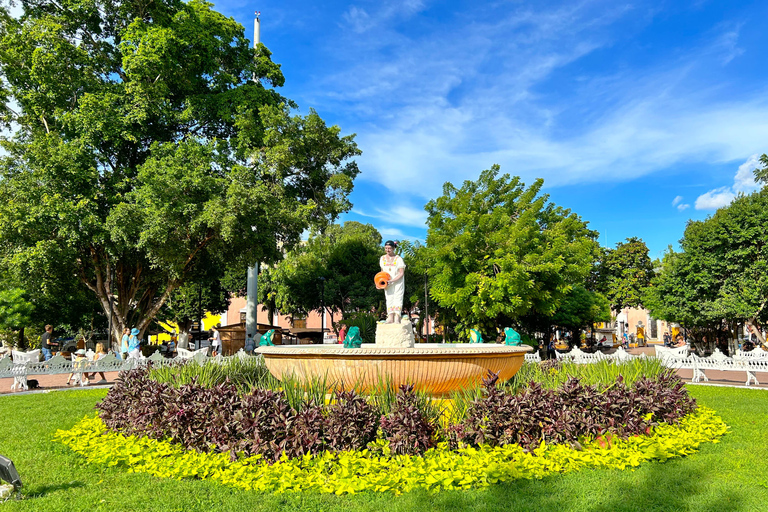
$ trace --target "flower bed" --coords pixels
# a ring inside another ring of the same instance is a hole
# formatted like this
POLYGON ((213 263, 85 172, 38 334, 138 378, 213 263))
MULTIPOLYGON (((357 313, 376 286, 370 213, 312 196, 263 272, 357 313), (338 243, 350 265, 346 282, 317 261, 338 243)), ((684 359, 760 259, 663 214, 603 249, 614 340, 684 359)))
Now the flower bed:
POLYGON ((554 390, 533 382, 517 393, 498 387, 492 374, 472 399, 464 403, 436 401, 414 392, 412 385, 368 396, 338 391, 326 401, 323 393, 257 389, 243 395, 227 382, 207 388, 194 381, 178 386, 152 380, 147 369, 124 372, 99 405, 100 418, 86 419, 69 431, 60 431, 57 437, 90 460, 162 476, 211 478, 239 488, 278 491, 290 489, 329 492, 385 491, 404 492, 416 488, 441 489, 476 487, 517 478, 538 478, 552 473, 588 467, 628 467, 647 460, 686 455, 702 442, 714 440, 728 429, 710 410, 698 410, 679 378, 667 371, 651 379, 640 377, 628 386, 620 376, 608 386, 586 386, 571 378, 554 390))
POLYGON ((384 442, 378 441, 372 449, 336 453, 329 451, 319 454, 290 459, 284 456, 276 463, 269 463, 260 455, 231 461, 227 454, 198 452, 167 441, 120 434, 108 430, 100 418, 85 418, 68 431, 57 431, 56 438, 85 457, 89 462, 121 467, 133 472, 143 472, 165 478, 199 478, 210 479, 235 488, 270 492, 301 491, 342 494, 366 491, 402 493, 417 489, 437 490, 483 487, 520 478, 535 479, 554 474, 590 468, 607 468, 624 469, 637 466, 646 461, 667 459, 692 454, 703 442, 714 442, 729 429, 710 409, 699 407, 697 411, 685 417, 676 425, 662 424, 652 429, 650 435, 631 436, 625 439, 603 436, 583 443, 580 450, 564 445, 542 444, 530 452, 517 445, 468 447, 452 450, 444 442, 420 456, 392 455, 384 442))

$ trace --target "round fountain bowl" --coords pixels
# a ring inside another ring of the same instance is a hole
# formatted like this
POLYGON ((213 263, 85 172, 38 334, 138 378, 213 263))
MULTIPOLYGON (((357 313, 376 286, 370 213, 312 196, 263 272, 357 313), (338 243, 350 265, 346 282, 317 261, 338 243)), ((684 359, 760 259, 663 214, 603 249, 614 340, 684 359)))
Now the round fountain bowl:
POLYGON ((524 360, 524 354, 533 350, 530 346, 515 347, 495 344, 431 344, 419 345, 415 348, 384 348, 365 343, 361 349, 345 349, 339 345, 329 346, 308 345, 292 346, 260 347, 257 351, 264 356, 267 369, 278 379, 291 376, 300 380, 314 380, 325 381, 326 385, 347 390, 356 389, 364 392, 374 389, 382 382, 389 382, 396 386, 403 384, 414 384, 416 388, 437 396, 445 395, 454 390, 470 387, 477 383, 491 371, 498 374, 501 381, 509 380, 520 368, 524 360))

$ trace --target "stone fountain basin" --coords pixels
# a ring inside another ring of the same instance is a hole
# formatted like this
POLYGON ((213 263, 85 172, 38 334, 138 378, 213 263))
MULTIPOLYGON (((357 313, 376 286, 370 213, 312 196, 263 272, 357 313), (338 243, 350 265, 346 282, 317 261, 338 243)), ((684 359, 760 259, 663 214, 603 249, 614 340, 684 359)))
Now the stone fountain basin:
POLYGON ((531 346, 514 347, 496 344, 465 344, 420 344, 413 348, 399 348, 381 347, 374 344, 365 344, 359 349, 346 349, 339 345, 301 345, 261 347, 256 351, 263 355, 268 369, 279 380, 289 376, 302 380, 325 380, 326 384, 347 390, 356 389, 363 392, 372 390, 383 381, 387 380, 396 386, 403 384, 414 384, 416 388, 437 396, 447 395, 452 391, 474 386, 491 371, 498 374, 501 381, 510 379, 522 366, 525 353, 533 351, 531 346))

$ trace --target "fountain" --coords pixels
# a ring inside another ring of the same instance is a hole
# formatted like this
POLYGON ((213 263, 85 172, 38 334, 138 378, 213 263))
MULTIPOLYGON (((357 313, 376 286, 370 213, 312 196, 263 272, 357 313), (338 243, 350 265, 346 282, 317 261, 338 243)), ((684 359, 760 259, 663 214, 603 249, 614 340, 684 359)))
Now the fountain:
POLYGON ((469 387, 480 381, 490 371, 498 374, 501 381, 510 379, 522 366, 525 353, 534 350, 529 346, 512 346, 497 344, 469 343, 445 344, 424 344, 414 345, 412 328, 408 319, 404 319, 402 324, 377 324, 376 344, 362 344, 361 348, 345 348, 341 345, 263 346, 257 352, 263 355, 268 369, 278 380, 290 375, 301 380, 324 380, 328 384, 348 390, 354 388, 364 391, 373 389, 383 380, 397 386, 404 384, 414 384, 416 388, 436 396, 444 396, 452 391, 469 387))

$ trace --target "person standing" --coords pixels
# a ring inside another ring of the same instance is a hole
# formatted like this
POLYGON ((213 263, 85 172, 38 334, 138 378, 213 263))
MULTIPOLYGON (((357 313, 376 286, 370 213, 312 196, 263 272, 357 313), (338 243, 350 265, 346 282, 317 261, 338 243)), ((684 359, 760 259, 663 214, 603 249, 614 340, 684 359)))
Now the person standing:
POLYGON ((217 325, 212 328, 213 333, 211 339, 210 337, 212 349, 212 355, 215 356, 221 353, 222 343, 221 336, 217 325))
POLYGON ((404 293, 405 289, 404 280, 404 271, 406 266, 403 260, 400 256, 395 254, 395 250, 397 245, 394 241, 388 240, 385 244, 385 253, 380 259, 380 266, 382 271, 388 273, 391 277, 385 289, 385 294, 387 310, 387 319, 386 323, 399 323, 401 317, 404 293))
POLYGON ((138 359, 141 357, 140 346, 140 341, 138 336, 140 332, 138 328, 134 328, 130 331, 130 335, 128 339, 128 357, 138 359))
POLYGON ((255 345, 255 343, 252 334, 248 333, 245 341, 244 350, 248 355, 254 355, 255 345))
POLYGON ((347 329, 346 325, 342 324, 341 328, 339 332, 339 344, 343 344, 345 337, 346 337, 347 329))
POLYGON ((46 325, 44 334, 41 337, 41 351, 44 356, 44 360, 47 361, 51 359, 53 355, 52 351, 58 349, 58 343, 52 340, 52 325, 46 325))
POLYGON ((120 358, 123 360, 127 360, 129 351, 128 344, 130 336, 130 329, 126 327, 123 331, 123 334, 121 340, 120 358))

